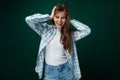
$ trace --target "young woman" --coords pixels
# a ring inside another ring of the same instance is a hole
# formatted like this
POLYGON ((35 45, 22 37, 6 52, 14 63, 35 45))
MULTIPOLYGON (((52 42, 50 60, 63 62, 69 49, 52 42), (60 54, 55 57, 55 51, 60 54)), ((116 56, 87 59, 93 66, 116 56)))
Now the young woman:
POLYGON ((69 10, 68 6, 65 4, 57 4, 53 9, 51 13, 51 15, 47 14, 39 14, 39 13, 26 17, 26 19, 25 19, 28 25, 41 37, 41 41, 38 54, 36 67, 35 70, 38 74, 40 79, 43 77, 44 80, 78 80, 81 78, 81 74, 79 65, 77 53, 75 43, 75 41, 79 40, 84 37, 90 34, 91 30, 88 26, 84 24, 77 20, 73 19, 72 20, 70 19, 69 10), (76 31, 72 31, 69 29, 69 25, 70 23, 77 29, 76 31), (44 22, 50 20, 52 21, 52 24, 50 25, 44 22), (44 76, 43 74, 44 71, 44 76))

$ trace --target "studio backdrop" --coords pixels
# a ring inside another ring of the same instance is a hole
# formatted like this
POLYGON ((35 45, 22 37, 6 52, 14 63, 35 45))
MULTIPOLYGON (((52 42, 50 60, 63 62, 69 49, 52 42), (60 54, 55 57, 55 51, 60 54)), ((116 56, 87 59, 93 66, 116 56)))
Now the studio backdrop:
MULTIPOLYGON (((51 11, 54 6, 59 3, 68 3, 70 10, 71 19, 76 19, 82 22, 87 25, 91 28, 91 34, 88 36, 76 42, 77 49, 80 66, 82 75, 82 79, 80 80, 120 80, 118 76, 119 76, 120 55, 118 51, 119 42, 120 40, 118 35, 120 28, 118 24, 120 17, 119 18, 120 11, 119 13, 120 7, 120 1, 118 0, 9 0, 11 1, 3 0, 0 4, 1 9, 0 10, 1 17, 0 18, 0 80, 38 80, 38 76, 34 69, 35 69, 36 63, 37 54, 38 54, 39 45, 41 38, 27 25, 25 21, 25 17, 31 15, 35 13, 47 14, 51 14, 51 11)), ((70 28, 74 29, 75 28, 71 25, 70 24, 70 28)))

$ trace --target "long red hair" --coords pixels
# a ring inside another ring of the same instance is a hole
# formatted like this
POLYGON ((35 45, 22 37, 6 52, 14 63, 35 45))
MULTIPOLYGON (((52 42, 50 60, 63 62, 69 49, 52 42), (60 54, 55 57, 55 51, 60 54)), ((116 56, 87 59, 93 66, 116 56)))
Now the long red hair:
MULTIPOLYGON (((70 20, 69 9, 67 4, 61 4, 63 5, 57 4, 54 12, 54 15, 58 12, 64 11, 66 16, 66 21, 63 27, 62 26, 61 34, 62 32, 61 39, 62 40, 60 40, 64 47, 64 49, 67 49, 70 54, 72 50, 72 44, 71 33, 69 28, 70 20)), ((55 24, 53 19, 52 18, 52 23, 55 24)))

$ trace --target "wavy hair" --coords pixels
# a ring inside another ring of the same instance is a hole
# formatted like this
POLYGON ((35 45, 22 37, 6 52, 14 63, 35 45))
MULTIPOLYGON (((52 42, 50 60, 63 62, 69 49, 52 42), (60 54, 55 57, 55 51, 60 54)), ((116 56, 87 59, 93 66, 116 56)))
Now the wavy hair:
MULTIPOLYGON (((62 43, 64 47, 64 49, 67 49, 70 54, 72 50, 72 44, 71 33, 69 28, 70 20, 69 9, 67 4, 60 4, 62 5, 58 4, 57 3, 54 13, 54 15, 58 12, 64 11, 66 16, 66 21, 63 27, 62 28, 61 33, 62 33, 60 41, 62 43)), ((53 19, 52 18, 52 23, 55 24, 53 19)))

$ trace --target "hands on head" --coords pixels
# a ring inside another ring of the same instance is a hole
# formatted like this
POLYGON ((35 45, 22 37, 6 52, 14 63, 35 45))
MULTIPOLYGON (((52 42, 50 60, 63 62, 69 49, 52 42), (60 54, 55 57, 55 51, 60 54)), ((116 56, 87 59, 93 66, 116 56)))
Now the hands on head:
POLYGON ((53 19, 54 15, 54 13, 56 6, 54 6, 51 13, 50 18, 51 19, 53 19))

